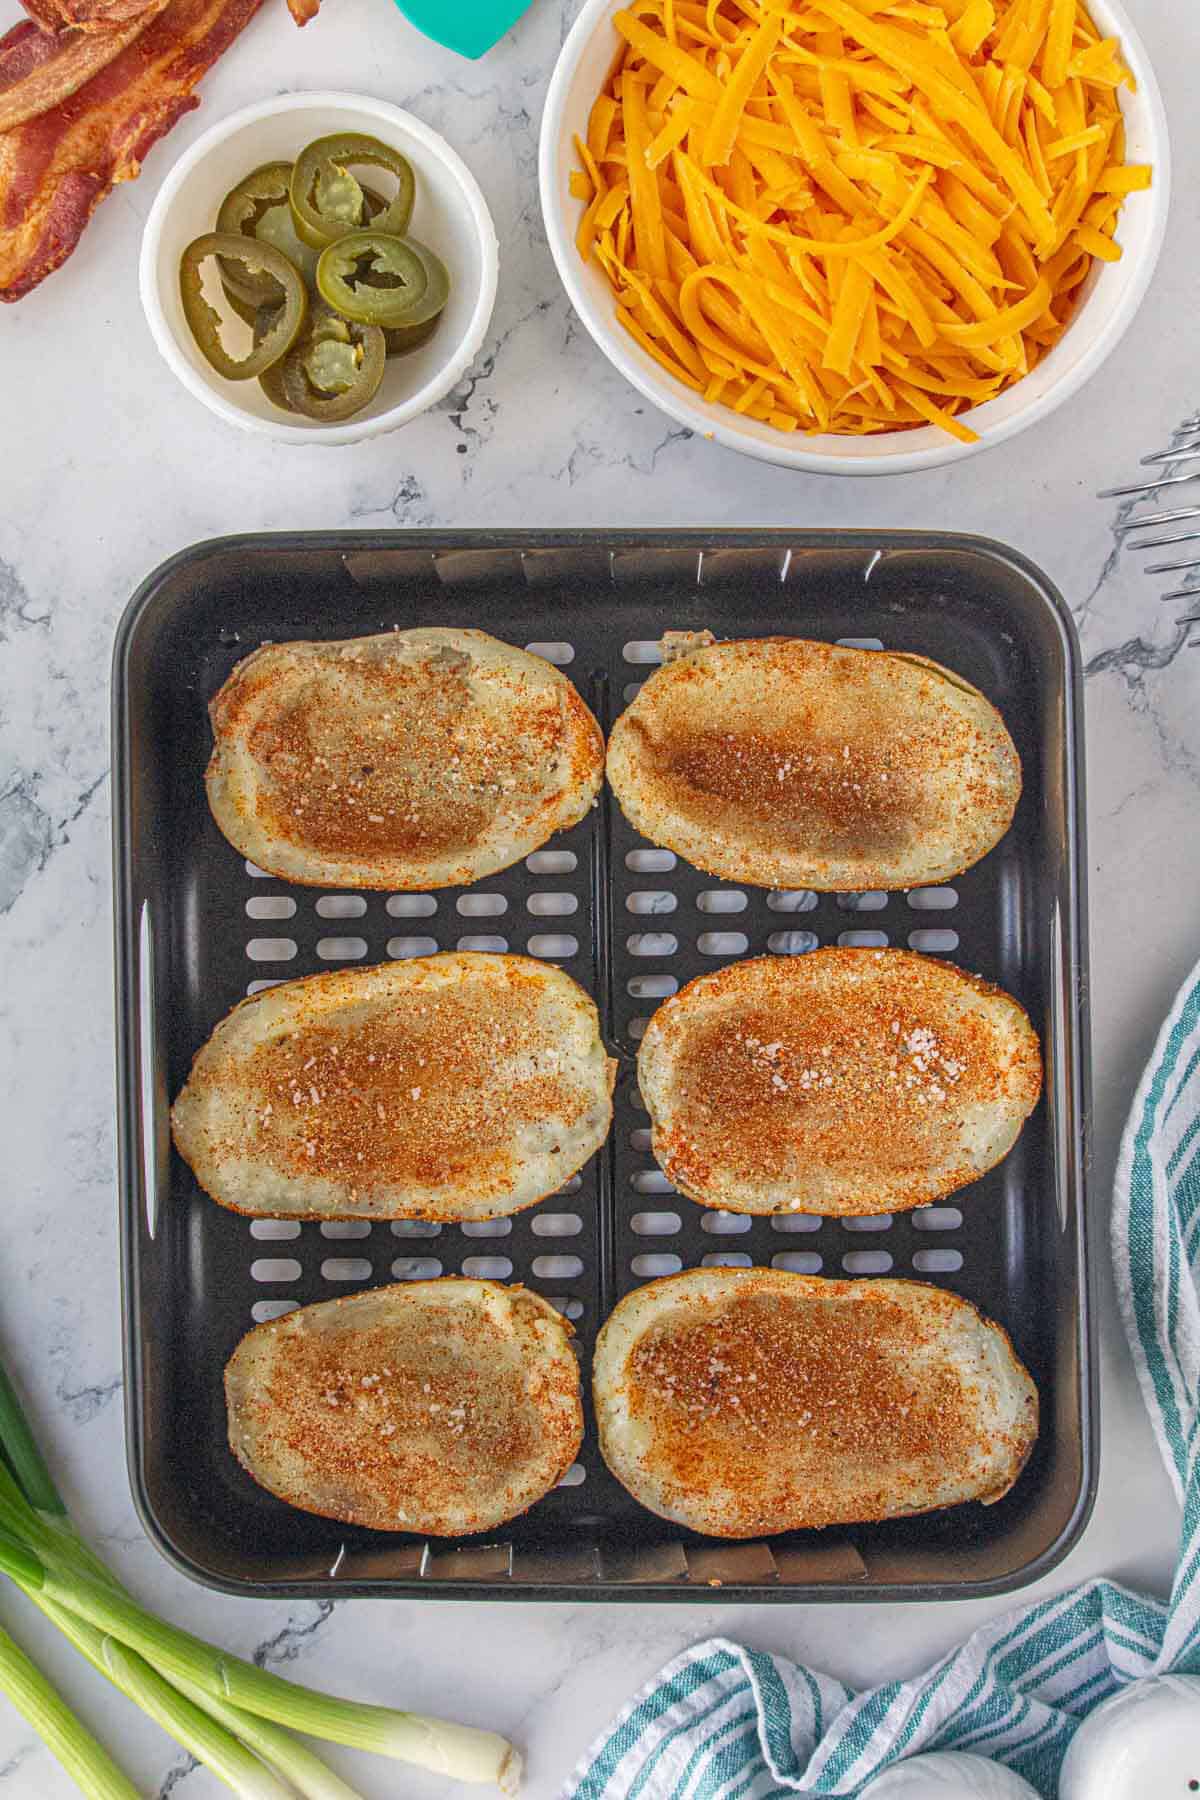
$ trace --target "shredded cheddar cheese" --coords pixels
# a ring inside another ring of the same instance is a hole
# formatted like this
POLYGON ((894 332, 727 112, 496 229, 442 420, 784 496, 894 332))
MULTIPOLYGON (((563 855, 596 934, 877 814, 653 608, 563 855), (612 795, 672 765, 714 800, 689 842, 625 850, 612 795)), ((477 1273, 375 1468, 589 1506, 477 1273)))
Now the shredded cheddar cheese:
POLYGON ((637 0, 613 19, 624 46, 577 147, 571 194, 582 203, 576 246, 606 273, 623 327, 670 375, 707 399, 784 431, 870 434, 932 424, 964 442, 976 436, 961 416, 1023 378, 1063 335, 1093 263, 1120 259, 1115 233, 1124 199, 1152 185, 1151 169, 1127 162, 1118 88, 1134 85, 1115 39, 1101 37, 1079 0, 637 0))

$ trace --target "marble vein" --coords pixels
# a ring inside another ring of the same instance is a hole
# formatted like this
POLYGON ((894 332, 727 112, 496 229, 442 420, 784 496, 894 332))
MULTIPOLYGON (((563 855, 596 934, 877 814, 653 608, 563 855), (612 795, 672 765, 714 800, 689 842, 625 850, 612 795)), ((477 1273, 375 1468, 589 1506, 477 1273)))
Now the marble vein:
POLYGON ((1189 642, 1192 628, 1189 624, 1177 627, 1171 640, 1164 644, 1151 643, 1141 636, 1132 638, 1119 645, 1093 655, 1084 666, 1087 678, 1113 670, 1119 671, 1130 687, 1143 687, 1145 673, 1169 668, 1189 642))
MULTIPOLYGON (((544 298, 522 313, 482 352, 462 379, 439 405, 439 410, 447 414, 461 440, 457 448, 460 455, 479 450, 490 438, 498 410, 497 401, 486 388, 495 374, 505 349, 520 331, 550 311, 553 301, 544 298), (478 416, 467 418, 474 406, 478 416)), ((463 471, 464 484, 472 478, 469 464, 463 471)))
POLYGON ((253 1662, 259 1667, 294 1662, 311 1648, 312 1641, 334 1614, 334 1603, 330 1601, 311 1602, 313 1615, 306 1623, 289 1616, 284 1626, 256 1647, 252 1655, 253 1662))
POLYGON ((168 1800, 201 1766, 198 1760, 189 1753, 185 1753, 182 1759, 170 1768, 155 1791, 155 1800, 168 1800))
POLYGON ((85 1384, 75 1388, 68 1387, 65 1380, 60 1380, 55 1391, 58 1399, 76 1425, 87 1425, 98 1416, 123 1389, 123 1379, 119 1374, 99 1382, 85 1384))
POLYGON ((36 627, 44 629, 50 624, 50 612, 36 613, 32 612, 33 601, 14 564, 0 558, 0 641, 5 641, 15 627, 36 627))
POLYGON ((35 1754, 39 1746, 36 1741, 31 1740, 19 1747, 0 1764, 0 1781, 16 1775, 31 1756, 35 1754))
POLYGON ((70 827, 81 819, 107 777, 107 768, 82 790, 66 813, 54 820, 36 797, 40 779, 38 772, 14 768, 0 782, 0 916, 12 909, 32 878, 43 871, 55 850, 69 842, 70 827))
POLYGON ((354 521, 364 521, 390 515, 396 524, 417 528, 427 527, 435 522, 437 512, 430 505, 428 493, 414 474, 406 474, 393 493, 391 499, 379 505, 357 502, 351 504, 349 516, 354 521))
POLYGON ((0 916, 13 907, 30 879, 44 868, 51 854, 54 838, 53 821, 35 798, 36 776, 24 771, 14 771, 0 788, 0 916))

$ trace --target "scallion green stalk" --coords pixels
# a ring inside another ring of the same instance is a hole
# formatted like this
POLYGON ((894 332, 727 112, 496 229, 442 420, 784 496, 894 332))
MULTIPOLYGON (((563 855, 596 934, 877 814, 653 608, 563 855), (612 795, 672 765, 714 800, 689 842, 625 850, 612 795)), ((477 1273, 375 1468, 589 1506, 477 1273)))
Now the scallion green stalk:
POLYGON ((292 1789, 304 1800, 363 1800, 359 1792, 335 1774, 319 1756, 278 1725, 243 1711, 180 1678, 175 1685, 197 1705, 236 1734, 289 1782, 292 1789))
MULTIPOLYGON (((239 1711, 236 1707, 180 1680, 173 1685, 163 1681, 160 1710, 153 1714, 167 1733, 221 1776, 221 1768, 206 1752, 205 1743, 188 1733, 186 1715, 176 1714, 171 1697, 182 1698, 207 1715, 214 1724, 253 1750, 260 1759, 287 1782, 289 1794, 301 1795, 303 1800, 363 1800, 360 1794, 337 1776, 317 1755, 278 1726, 239 1711)), ((129 1664, 115 1661, 108 1652, 114 1640, 38 1592, 29 1596, 94 1668, 139 1705, 145 1704, 135 1684, 122 1677, 129 1664)), ((123 1656, 147 1671, 151 1665, 122 1645, 123 1656)))
POLYGON ((409 1762, 462 1782, 491 1783, 515 1792, 521 1761, 509 1743, 497 1734, 379 1706, 336 1698, 307 1688, 216 1649, 196 1637, 149 1614, 120 1589, 69 1563, 61 1574, 52 1551, 43 1560, 0 1531, 0 1569, 138 1652, 175 1683, 182 1681, 248 1712, 308 1735, 409 1762))
POLYGON ((19 1585, 26 1588, 41 1589, 45 1587, 47 1576, 46 1566, 39 1555, 17 1537, 10 1535, 5 1529, 0 1529, 0 1569, 19 1585))
MULTIPOLYGON (((24 1541, 42 1542, 46 1538, 48 1529, 30 1506, 1 1454, 0 1456, 0 1528, 24 1541)), ((4 1442, 0 1436, 0 1447, 4 1442)))
MULTIPOLYGON (((355 1790, 330 1771, 321 1758, 282 1729, 184 1683, 162 1682, 152 1715, 174 1739, 224 1780, 226 1767, 236 1767, 245 1744, 288 1781, 288 1793, 301 1795, 303 1800, 362 1800, 355 1790), (192 1709, 198 1707, 212 1722, 211 1731, 201 1736, 192 1729, 192 1709)), ((95 1668, 136 1703, 149 1710, 136 1686, 120 1678, 119 1667, 105 1650, 109 1641, 93 1626, 48 1598, 42 1588, 22 1585, 29 1598, 95 1668)), ((38 1541, 63 1557, 75 1557, 79 1566, 121 1593, 125 1592, 78 1535, 68 1517, 60 1521, 43 1521, 38 1541)), ((33 1528, 38 1523, 17 1490, 16 1510, 24 1509, 33 1528)), ((150 1677, 156 1674, 135 1652, 125 1651, 150 1677)), ((4 1494, 5 1466, 0 1462, 0 1501, 4 1494)))
MULTIPOLYGON (((302 1800, 361 1800, 361 1796, 330 1769, 317 1754, 276 1725, 246 1713, 190 1684, 177 1682, 178 1692, 234 1738, 233 1751, 239 1749, 238 1738, 281 1775, 302 1800)), ((76 1560, 79 1566, 117 1589, 120 1585, 84 1542, 67 1514, 36 1515, 4 1462, 0 1459, 0 1525, 6 1524, 27 1544, 31 1539, 51 1553, 76 1560)), ((38 1589, 26 1588, 29 1597, 100 1673, 138 1704, 140 1695, 118 1677, 103 1650, 104 1638, 96 1628, 50 1600, 38 1589)), ((156 1719, 173 1738, 221 1776, 221 1769, 202 1743, 188 1731, 188 1713, 172 1716, 171 1684, 164 1683, 156 1719)))
POLYGON ((31 1724, 88 1800, 138 1800, 137 1791, 87 1729, 82 1725, 45 1676, 12 1639, 0 1629, 0 1689, 31 1724))
POLYGON ((294 1800, 294 1791, 233 1735, 167 1682, 142 1658, 109 1635, 102 1639, 104 1660, 115 1684, 221 1779, 242 1800, 294 1800))
POLYGON ((295 1793, 307 1800, 359 1800, 352 1789, 284 1728, 417 1764, 459 1782, 494 1783, 507 1793, 516 1792, 521 1770, 520 1754, 500 1735, 440 1720, 327 1696, 260 1669, 154 1617, 139 1606, 81 1539, 42 1457, 12 1385, 0 1363, 0 1573, 7 1573, 93 1664, 240 1793, 259 1795, 295 1793))
POLYGON ((4 1367, 0 1362, 0 1443, 15 1478, 31 1507, 40 1513, 66 1515, 67 1509, 48 1469, 11 1381, 4 1367))

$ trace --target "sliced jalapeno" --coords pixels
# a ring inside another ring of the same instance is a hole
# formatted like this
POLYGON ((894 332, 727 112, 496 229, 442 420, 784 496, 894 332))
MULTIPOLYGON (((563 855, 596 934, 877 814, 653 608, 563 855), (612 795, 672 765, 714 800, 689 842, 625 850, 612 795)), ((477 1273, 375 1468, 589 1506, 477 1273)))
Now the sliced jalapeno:
MULTIPOLYGON (((296 232, 294 214, 287 200, 283 204, 270 207, 261 215, 253 234, 260 241, 269 243, 283 252, 300 271, 311 290, 315 285, 315 273, 320 251, 304 242, 296 232)), ((387 204, 378 192, 364 185, 362 189, 365 212, 365 223, 369 225, 386 210, 387 204)))
POLYGON ((405 241, 373 228, 349 233, 324 250, 318 262, 316 280, 319 293, 326 303, 342 316, 357 323, 390 326, 422 322, 426 315, 419 310, 430 284, 430 273, 420 253, 405 241))
POLYGON ((406 354, 420 347, 433 335, 437 328, 441 315, 438 315, 418 325, 383 328, 388 358, 406 354))
POLYGON ((373 221, 379 230, 398 237, 405 231, 411 217, 415 193, 415 177, 406 157, 370 135, 344 132, 319 139, 305 147, 292 169, 289 196, 297 233, 304 242, 319 250, 367 224, 370 218, 363 187, 351 171, 351 164, 385 169, 397 176, 397 192, 373 221))
POLYGON ((236 233, 211 232, 195 239, 182 253, 179 276, 181 301, 186 318, 198 345, 210 364, 226 379, 241 380, 259 376, 287 353, 303 328, 308 312, 308 299, 302 276, 279 250, 236 233), (205 300, 202 289, 202 268, 209 256, 234 262, 251 277, 270 275, 283 293, 273 320, 245 358, 231 356, 221 341, 222 316, 205 300))
POLYGON ((257 241, 267 243, 282 252, 310 285, 314 279, 318 252, 303 242, 296 233, 290 205, 286 201, 266 209, 257 221, 253 234, 257 241))
POLYGON ((335 422, 349 418, 369 402, 379 387, 385 369, 386 346, 381 328, 347 322, 319 303, 308 328, 278 368, 278 383, 291 410, 320 421, 335 422))
MULTIPOLYGON (((252 239, 256 237, 258 224, 270 210, 281 205, 288 208, 288 194, 292 163, 280 161, 262 165, 254 170, 226 194, 217 215, 216 228, 220 232, 240 234, 252 239)), ((222 264, 221 275, 227 290, 251 308, 266 304, 281 304, 282 296, 278 283, 268 275, 251 276, 246 269, 230 262, 222 264)), ((284 244, 274 245, 288 254, 284 244)))
MULTIPOLYGON (((282 366, 285 359, 276 362, 262 372, 258 378, 259 385, 268 398, 283 411, 290 413, 294 411, 284 392, 282 382, 282 366)), ((258 309, 251 321, 256 345, 266 334, 274 323, 278 307, 265 306, 258 309)))
POLYGON ((410 236, 405 241, 421 260, 426 272, 427 283, 424 293, 405 316, 404 326, 418 326, 436 318, 444 308, 449 298, 451 285, 449 274, 443 262, 429 247, 410 236))
POLYGON ((258 306, 254 306, 244 299, 223 275, 222 280, 222 290, 224 298, 231 310, 247 324, 253 327, 257 325, 260 313, 266 312, 274 316, 282 302, 282 292, 276 283, 272 283, 275 293, 274 305, 268 302, 258 306))

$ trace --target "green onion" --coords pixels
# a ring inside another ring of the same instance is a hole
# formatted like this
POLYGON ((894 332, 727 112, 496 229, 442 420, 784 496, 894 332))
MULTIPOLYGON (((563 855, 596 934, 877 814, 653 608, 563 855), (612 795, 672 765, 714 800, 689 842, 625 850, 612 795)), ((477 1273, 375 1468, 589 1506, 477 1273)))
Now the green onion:
POLYGON ((41 1589, 46 1583, 46 1569, 38 1555, 19 1540, 4 1530, 0 1530, 0 1569, 23 1587, 41 1589))
POLYGON ((215 1720, 242 1738, 264 1761, 278 1770, 293 1790, 305 1800, 361 1800, 359 1793, 340 1778, 310 1749, 277 1725, 246 1713, 177 1677, 177 1688, 215 1720))
POLYGON ((106 1752, 79 1721, 39 1669, 9 1636, 0 1630, 0 1689, 26 1718, 89 1800, 138 1800, 137 1790, 124 1776, 106 1752))
MULTIPOLYGON (((357 1791, 337 1777, 315 1753, 277 1726, 240 1712, 237 1708, 183 1682, 176 1682, 175 1689, 227 1732, 250 1747, 269 1767, 274 1768, 303 1800, 362 1800, 357 1791)), ((99 1672, 133 1700, 140 1700, 134 1684, 121 1677, 126 1665, 115 1663, 108 1651, 115 1641, 39 1593, 30 1597, 99 1672)), ((218 1762, 207 1754, 198 1740, 188 1740, 185 1719, 171 1711, 168 1697, 174 1690, 164 1681, 162 1700, 167 1702, 155 1716, 166 1731, 218 1774, 218 1762)), ((150 1666, 135 1653, 122 1646, 124 1656, 148 1671, 150 1666)))
MULTIPOLYGON (((246 1800, 299 1794, 305 1800, 359 1800, 355 1792, 285 1728, 417 1764, 458 1781, 494 1784, 515 1793, 522 1761, 509 1742, 496 1734, 424 1716, 324 1695, 258 1668, 156 1618, 136 1602, 80 1538, 38 1448, 11 1382, 0 1364, 0 1573, 8 1575, 93 1665, 246 1800)), ((93 1785, 77 1776, 86 1793, 124 1799, 133 1791, 34 1669, 42 1688, 43 1712, 51 1701, 76 1733, 77 1757, 93 1785), (115 1776, 120 1787, 103 1786, 115 1776)), ((47 1711, 47 1733, 55 1725, 47 1711)))
POLYGON ((30 1597, 97 1670, 156 1720, 172 1737, 245 1800, 292 1800, 297 1792, 309 1800, 362 1800, 313 1754, 283 1731, 239 1714, 235 1708, 210 1701, 205 1695, 187 1693, 163 1679, 136 1653, 39 1594, 30 1597))
MULTIPOLYGON (((7 1572, 96 1669, 158 1721, 181 1745, 248 1800, 257 1795, 269 1800, 294 1791, 273 1780, 264 1786, 261 1767, 226 1720, 214 1721, 201 1715, 198 1730, 195 1703, 158 1678, 142 1660, 118 1645, 125 1662, 115 1661, 108 1655, 109 1641, 93 1627, 45 1597, 40 1586, 22 1582, 17 1565, 11 1561, 7 1572)), ((38 1544, 76 1561, 79 1567, 116 1587, 110 1575, 78 1536, 67 1514, 35 1514, 7 1466, 0 1460, 0 1521, 38 1544)), ((52 1486, 48 1476, 39 1490, 44 1496, 52 1486)), ((278 1735, 290 1744, 286 1733, 278 1735)))
POLYGON ((244 1800, 294 1800, 294 1790, 266 1767, 247 1747, 176 1690, 141 1658, 108 1635, 102 1639, 104 1659, 114 1682, 244 1800))
MULTIPOLYGON (((49 1527, 30 1506, 6 1463, 0 1454, 0 1528, 21 1539, 30 1537, 42 1542, 49 1527)), ((4 1442, 0 1435, 0 1446, 4 1442)))
POLYGON ((41 1513, 65 1515, 67 1510, 48 1469, 6 1370, 0 1362, 0 1445, 15 1478, 31 1507, 41 1513))
MULTIPOLYGON (((222 1758, 241 1749, 238 1738, 281 1774, 303 1800, 362 1800, 356 1791, 336 1776, 314 1752, 279 1728, 181 1682, 176 1684, 181 1694, 232 1737, 233 1743, 211 1745, 197 1739, 189 1730, 189 1714, 172 1712, 172 1687, 164 1681, 155 1716, 166 1731, 220 1776, 222 1758)), ((65 1557, 74 1556, 82 1568, 116 1588, 114 1578, 80 1538, 68 1516, 39 1517, 32 1510, 4 1462, 0 1460, 0 1522, 7 1521, 65 1557)), ((25 1588, 31 1599, 101 1674, 137 1702, 139 1696, 128 1683, 119 1679, 104 1649, 106 1641, 97 1629, 47 1598, 38 1588, 25 1588)))
POLYGON ((307 1688, 216 1649, 196 1637, 149 1614, 121 1590, 76 1567, 60 1576, 51 1557, 44 1562, 0 1532, 0 1568, 144 1656, 156 1669, 248 1712, 313 1736, 409 1762, 462 1781, 510 1786, 518 1773, 511 1745, 496 1734, 359 1702, 339 1699, 307 1688))

